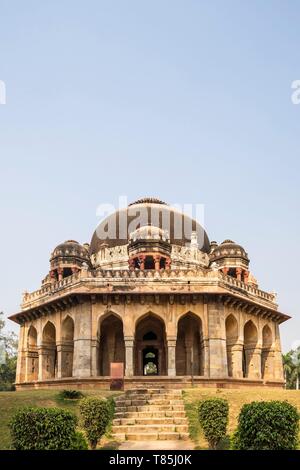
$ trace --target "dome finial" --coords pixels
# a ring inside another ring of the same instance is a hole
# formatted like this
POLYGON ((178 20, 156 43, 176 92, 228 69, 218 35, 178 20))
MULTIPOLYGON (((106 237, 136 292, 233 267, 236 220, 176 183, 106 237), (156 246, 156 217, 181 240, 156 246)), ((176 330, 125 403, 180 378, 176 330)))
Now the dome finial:
POLYGON ((153 197, 147 197, 136 200, 128 205, 130 206, 138 204, 158 204, 167 205, 165 202, 157 198, 153 197))

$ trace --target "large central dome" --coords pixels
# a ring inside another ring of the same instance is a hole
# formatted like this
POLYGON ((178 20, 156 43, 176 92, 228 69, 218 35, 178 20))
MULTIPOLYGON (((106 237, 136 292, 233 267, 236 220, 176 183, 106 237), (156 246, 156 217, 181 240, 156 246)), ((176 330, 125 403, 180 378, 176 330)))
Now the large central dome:
POLYGON ((161 201, 155 198, 143 198, 129 205, 127 208, 121 209, 110 215, 99 224, 93 235, 90 246, 90 254, 96 254, 104 243, 109 247, 127 245, 130 238, 130 234, 139 227, 145 225, 152 225, 169 232, 169 239, 171 244, 182 246, 189 246, 192 236, 192 232, 196 232, 199 249, 206 253, 210 253, 210 245, 208 237, 204 229, 196 220, 161 201))

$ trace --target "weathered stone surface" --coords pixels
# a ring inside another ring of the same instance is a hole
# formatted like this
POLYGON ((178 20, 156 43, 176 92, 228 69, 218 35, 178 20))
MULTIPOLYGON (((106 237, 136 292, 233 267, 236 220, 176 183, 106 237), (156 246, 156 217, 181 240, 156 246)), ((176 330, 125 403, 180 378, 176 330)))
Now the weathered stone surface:
MULTIPOLYGON (((81 388, 83 384, 90 387, 108 388, 113 385, 109 378, 124 378, 125 388, 128 382, 135 388, 135 379, 157 379, 149 396, 145 397, 145 386, 133 396, 131 406, 145 406, 145 401, 162 405, 159 388, 169 380, 168 387, 183 388, 183 384, 202 384, 212 386, 252 386, 256 385, 283 386, 283 376, 279 324, 290 317, 278 311, 275 295, 261 290, 249 269, 249 258, 244 248, 230 240, 209 245, 207 235, 195 220, 189 228, 189 237, 182 233, 176 242, 175 219, 170 220, 169 230, 163 229, 160 215, 156 223, 132 228, 132 232, 121 236, 118 230, 114 239, 99 243, 94 233, 92 249, 73 240, 69 240, 57 246, 51 255, 49 272, 38 291, 24 294, 21 311, 10 318, 20 324, 16 388, 63 387, 68 379, 68 386, 81 388), (205 239, 199 240, 198 228, 205 239)), ((175 218, 175 211, 165 204, 149 201, 137 204, 148 213, 157 208, 175 218)))

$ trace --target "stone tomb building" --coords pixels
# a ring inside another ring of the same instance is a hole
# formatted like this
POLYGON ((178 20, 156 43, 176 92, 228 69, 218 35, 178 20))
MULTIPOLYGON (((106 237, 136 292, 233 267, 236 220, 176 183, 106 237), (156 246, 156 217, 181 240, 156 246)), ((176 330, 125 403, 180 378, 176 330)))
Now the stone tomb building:
POLYGON ((36 292, 24 294, 21 311, 9 317, 20 325, 20 334, 16 383, 17 389, 47 387, 110 387, 110 363, 123 362, 125 372, 125 389, 147 384, 178 388, 191 385, 227 387, 256 386, 284 386, 279 325, 290 317, 278 311, 275 295, 261 290, 249 269, 249 258, 244 248, 229 239, 221 243, 210 242, 204 229, 194 220, 159 200, 147 198, 138 201, 108 217, 98 226, 89 245, 69 240, 57 246, 51 254, 49 272, 36 292))

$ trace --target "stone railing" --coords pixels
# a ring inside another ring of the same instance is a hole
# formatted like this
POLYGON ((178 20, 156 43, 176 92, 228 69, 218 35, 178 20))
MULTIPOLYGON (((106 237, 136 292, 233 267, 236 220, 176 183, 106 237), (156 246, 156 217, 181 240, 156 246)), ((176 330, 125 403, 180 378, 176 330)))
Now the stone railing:
POLYGON ((225 275, 220 273, 225 283, 244 290, 248 292, 253 295, 257 296, 263 299, 268 301, 273 302, 277 299, 276 298, 275 294, 269 293, 261 290, 257 287, 239 280, 231 276, 225 275))
POLYGON ((132 271, 128 270, 103 270, 99 269, 93 272, 86 270, 76 273, 54 283, 50 283, 31 293, 24 293, 22 307, 25 309, 30 307, 35 301, 40 301, 70 287, 75 287, 83 282, 93 283, 102 280, 118 283, 126 282, 145 283, 149 282, 170 280, 175 283, 177 281, 181 282, 185 280, 191 283, 195 282, 198 286, 203 280, 203 284, 216 284, 221 281, 225 287, 238 289, 268 302, 275 303, 275 295, 261 290, 250 284, 245 283, 218 271, 214 271, 202 269, 182 270, 173 269, 156 271, 157 270, 136 270, 132 271))

